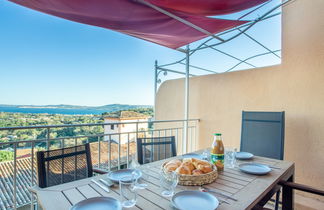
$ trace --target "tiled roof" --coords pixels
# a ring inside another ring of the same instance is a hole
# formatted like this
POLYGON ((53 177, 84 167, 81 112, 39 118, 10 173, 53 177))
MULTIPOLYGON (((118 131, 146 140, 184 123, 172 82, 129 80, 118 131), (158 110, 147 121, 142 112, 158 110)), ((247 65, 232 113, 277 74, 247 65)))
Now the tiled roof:
MULTIPOLYGON (((4 162, 0 162, 0 209, 6 209, 13 208, 14 204, 14 175, 13 177, 14 171, 14 161, 8 161, 4 162)), ((32 162, 30 157, 27 158, 17 159, 17 206, 21 206, 26 204, 30 202, 31 198, 28 188, 32 186, 31 181, 32 174, 31 171, 32 162)), ((34 184, 36 184, 36 172, 34 167, 34 184)))

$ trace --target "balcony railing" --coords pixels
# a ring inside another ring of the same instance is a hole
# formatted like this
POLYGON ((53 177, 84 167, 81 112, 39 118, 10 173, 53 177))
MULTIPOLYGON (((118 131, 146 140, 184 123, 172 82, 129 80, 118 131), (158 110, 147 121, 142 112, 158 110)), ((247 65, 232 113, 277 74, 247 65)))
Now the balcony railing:
MULTIPOLYGON (((92 160, 94 167, 109 170, 116 170, 124 167, 128 167, 131 155, 136 155, 137 148, 136 142, 137 138, 146 137, 155 137, 174 136, 176 141, 177 153, 181 154, 184 141, 183 138, 183 130, 186 120, 166 120, 162 121, 144 121, 111 123, 85 124, 52 125, 15 127, 4 127, 0 128, 0 133, 6 131, 9 133, 18 130, 44 129, 46 132, 46 138, 38 139, 18 140, 14 140, 7 142, 0 142, 0 150, 5 150, 10 151, 14 154, 12 160, 0 162, 0 209, 14 209, 35 202, 33 197, 28 189, 37 184, 36 167, 35 153, 39 150, 47 150, 59 148, 63 148, 86 143, 90 143, 91 149, 92 160), (96 127, 115 126, 126 126, 131 124, 136 128, 125 132, 108 133, 102 132, 89 135, 68 136, 52 138, 51 132, 57 129, 66 128, 96 127), (147 128, 144 127, 140 124, 148 124, 147 128)), ((198 125, 199 119, 188 119, 188 136, 186 142, 188 152, 194 151, 197 147, 198 125)))

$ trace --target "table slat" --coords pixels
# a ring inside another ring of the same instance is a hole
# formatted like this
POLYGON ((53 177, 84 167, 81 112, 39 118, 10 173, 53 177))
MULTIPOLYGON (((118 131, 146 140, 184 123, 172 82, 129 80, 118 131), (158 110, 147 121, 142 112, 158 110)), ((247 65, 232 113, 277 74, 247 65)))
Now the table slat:
POLYGON ((78 190, 74 188, 75 189, 70 189, 62 192, 66 197, 73 205, 85 199, 85 198, 78 190))
POLYGON ((101 195, 91 187, 89 185, 85 185, 83 186, 77 187, 78 191, 83 194, 86 198, 101 197, 101 195))

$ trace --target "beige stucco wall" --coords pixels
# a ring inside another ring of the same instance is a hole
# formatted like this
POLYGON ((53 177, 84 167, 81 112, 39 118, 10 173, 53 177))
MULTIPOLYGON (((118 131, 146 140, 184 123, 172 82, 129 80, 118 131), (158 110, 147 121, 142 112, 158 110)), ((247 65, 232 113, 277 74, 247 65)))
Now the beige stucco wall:
MULTIPOLYGON (((212 139, 212 133, 216 131, 223 133, 225 145, 239 147, 241 127, 241 110, 268 111, 286 111, 285 159, 296 163, 296 181, 324 189, 324 11, 324 0, 295 0, 283 9, 282 32, 282 65, 244 71, 240 71, 216 75, 196 77, 190 79, 190 118, 199 118, 199 148, 210 146, 212 139)), ((183 80, 171 80, 162 84, 157 94, 156 119, 183 119, 183 97, 184 85, 183 80)))

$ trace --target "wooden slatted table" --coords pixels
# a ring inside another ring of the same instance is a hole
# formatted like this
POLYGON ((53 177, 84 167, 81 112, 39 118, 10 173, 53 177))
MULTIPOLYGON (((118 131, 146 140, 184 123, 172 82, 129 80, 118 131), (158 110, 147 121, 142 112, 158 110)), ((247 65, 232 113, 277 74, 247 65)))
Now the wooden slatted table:
MULTIPOLYGON (((216 190, 237 199, 237 201, 230 200, 218 195, 214 195, 220 200, 220 205, 218 209, 222 210, 231 209, 250 209, 261 200, 262 197, 268 192, 281 180, 293 180, 294 172, 294 164, 289 162, 260 157, 255 157, 252 161, 269 165, 279 169, 273 169, 269 174, 262 176, 251 175, 240 172, 238 168, 231 169, 227 168, 222 172, 214 183, 206 185, 206 187, 216 190)), ((107 196, 119 199, 119 189, 118 185, 111 187, 109 194, 91 182, 91 179, 96 179, 105 178, 106 174, 95 177, 76 181, 43 189, 35 189, 39 203, 44 210, 63 210, 68 209, 73 205, 84 199, 101 196, 107 196)), ((148 164, 148 179, 143 181, 148 184, 148 188, 144 190, 139 190, 136 206, 129 209, 146 209, 150 210, 157 209, 172 209, 170 198, 166 198, 160 195, 159 180, 159 173, 161 165, 166 159, 148 164)), ((283 194, 284 200, 283 209, 292 209, 293 195, 290 189, 284 189, 283 194)), ((187 190, 198 190, 198 186, 177 186, 176 192, 187 190)), ((238 161, 238 163, 249 162, 247 161, 238 161)))

